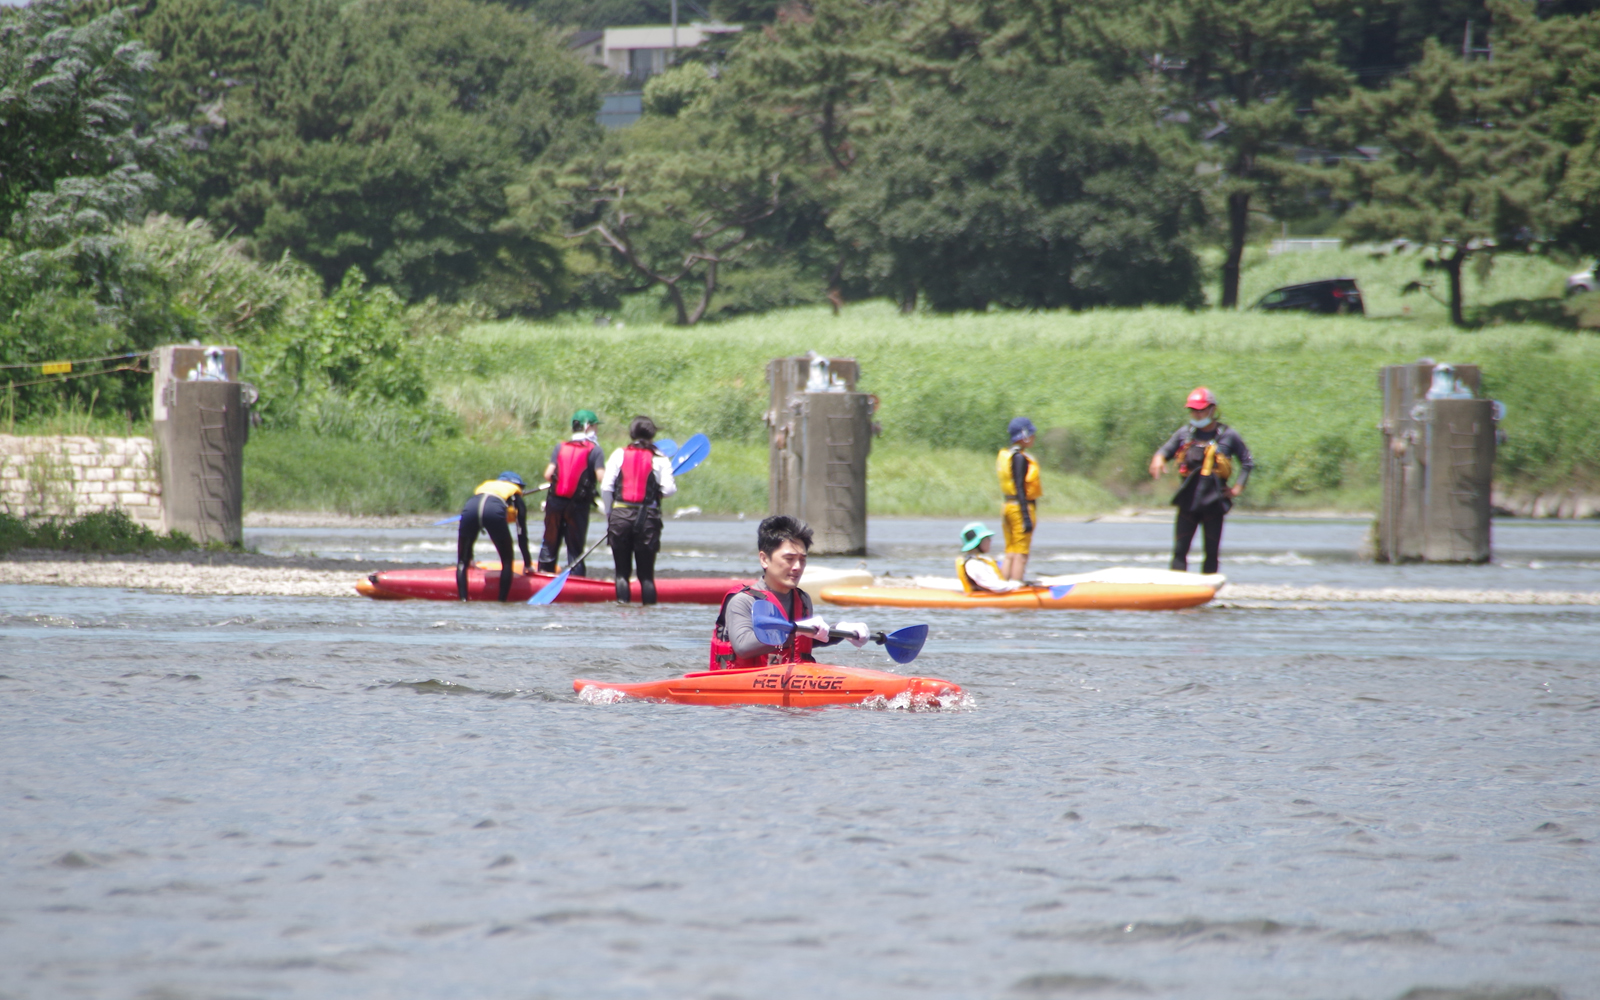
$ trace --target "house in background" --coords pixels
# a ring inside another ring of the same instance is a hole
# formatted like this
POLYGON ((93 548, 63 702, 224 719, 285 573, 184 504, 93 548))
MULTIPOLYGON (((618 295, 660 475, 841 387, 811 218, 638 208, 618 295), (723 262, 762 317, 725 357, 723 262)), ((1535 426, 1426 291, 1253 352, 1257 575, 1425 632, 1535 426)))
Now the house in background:
MULTIPOLYGON (((581 52, 586 60, 624 78, 629 89, 640 89, 649 78, 662 72, 673 63, 674 29, 670 24, 606 28, 602 31, 580 31, 572 35, 568 42, 569 48, 581 52)), ((742 26, 710 22, 690 22, 676 27, 676 50, 695 49, 706 39, 718 34, 739 32, 742 26)))

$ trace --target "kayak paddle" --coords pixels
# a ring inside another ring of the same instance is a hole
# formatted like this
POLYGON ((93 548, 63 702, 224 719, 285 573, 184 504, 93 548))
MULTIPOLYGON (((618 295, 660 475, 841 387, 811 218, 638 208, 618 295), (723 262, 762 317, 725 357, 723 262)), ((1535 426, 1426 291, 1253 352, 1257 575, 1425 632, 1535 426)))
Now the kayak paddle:
POLYGON ((672 473, 676 476, 691 470, 703 462, 710 452, 710 443, 704 434, 696 434, 687 440, 678 450, 672 462, 672 473))
POLYGON ((663 438, 653 441, 655 449, 666 457, 671 458, 676 455, 679 449, 679 445, 674 440, 667 438, 663 438))
POLYGON ((577 560, 546 584, 526 602, 530 605, 547 605, 551 603, 557 598, 571 574, 574 567, 581 563, 603 543, 607 540, 608 532, 604 532, 577 560))
MULTIPOLYGON (((909 663, 917 657, 926 641, 929 625, 919 624, 902 628, 889 633, 881 631, 868 635, 870 640, 883 646, 893 661, 900 664, 909 663)), ((767 646, 782 646, 796 626, 766 600, 756 600, 752 608, 752 626, 758 640, 767 646)), ((855 633, 829 629, 829 638, 834 639, 855 638, 855 633)))
MULTIPOLYGON (((431 526, 442 526, 457 523, 461 520, 461 515, 457 514, 435 522, 431 526)), ((530 495, 548 489, 552 483, 547 482, 533 489, 534 490, 525 491, 525 495, 530 495)))

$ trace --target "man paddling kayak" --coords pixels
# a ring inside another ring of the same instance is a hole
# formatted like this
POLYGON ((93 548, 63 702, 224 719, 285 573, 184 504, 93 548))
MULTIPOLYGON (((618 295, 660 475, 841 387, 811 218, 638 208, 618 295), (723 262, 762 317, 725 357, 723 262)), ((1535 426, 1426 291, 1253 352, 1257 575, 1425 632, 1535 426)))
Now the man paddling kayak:
POLYGON ((1015 590, 1025 585, 1022 581, 1004 579, 996 561, 987 555, 990 550, 994 533, 981 522, 971 522, 961 530, 962 553, 956 559, 957 574, 966 593, 990 592, 1003 593, 1015 590))
POLYGON ((648 416, 636 416, 630 424, 630 445, 612 453, 605 466, 600 488, 602 512, 607 522, 608 540, 614 559, 616 601, 628 605, 630 596, 630 579, 636 564, 642 605, 657 604, 654 568, 662 533, 661 499, 676 492, 671 460, 654 446, 656 426, 648 416))
MULTIPOLYGON (((746 586, 730 592, 724 599, 711 636, 709 670, 740 669, 786 663, 815 662, 810 650, 839 642, 840 638, 829 638, 829 627, 823 619, 814 616, 811 598, 799 588, 813 537, 811 528, 789 515, 774 515, 763 520, 758 527, 758 553, 763 572, 760 590, 746 586), (757 599, 768 601, 796 626, 781 646, 764 645, 756 636, 751 613, 757 599)), ((863 623, 841 623, 836 631, 853 633, 849 640, 858 648, 868 641, 871 633, 863 623)))
POLYGON ((1218 573, 1223 519, 1245 487, 1254 463, 1248 448, 1237 431, 1217 421, 1218 401, 1208 387, 1197 387, 1185 401, 1192 417, 1152 457, 1149 468, 1153 480, 1161 477, 1168 461, 1176 458, 1183 481, 1171 502, 1178 508, 1171 570, 1187 572, 1188 557, 1197 528, 1203 530, 1204 558, 1201 572, 1208 574, 1218 573), (1227 484, 1236 463, 1243 472, 1235 486, 1227 484))
POLYGON ((515 522, 526 574, 535 572, 530 558, 526 522, 526 508, 523 496, 525 483, 517 473, 506 470, 498 478, 480 484, 462 509, 458 535, 458 560, 456 568, 457 593, 461 601, 468 601, 468 569, 472 566, 475 543, 480 530, 487 532, 499 555, 502 569, 499 578, 499 601, 507 602, 513 578, 513 551, 509 524, 515 522))

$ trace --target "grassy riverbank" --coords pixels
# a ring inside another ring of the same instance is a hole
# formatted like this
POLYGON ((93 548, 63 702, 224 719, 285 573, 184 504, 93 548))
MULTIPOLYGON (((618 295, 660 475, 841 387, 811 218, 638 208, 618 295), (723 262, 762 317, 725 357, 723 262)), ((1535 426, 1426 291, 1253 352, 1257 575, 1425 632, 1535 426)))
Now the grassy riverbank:
POLYGON ((1600 337, 1541 325, 1507 323, 1464 334, 1419 316, 1348 318, 1162 310, 903 317, 887 304, 866 302, 833 317, 826 309, 794 310, 686 330, 650 323, 598 329, 587 323, 499 323, 476 326, 437 346, 429 369, 435 396, 460 414, 464 435, 424 447, 353 444, 271 432, 254 434, 246 456, 247 507, 374 513, 450 510, 478 480, 508 467, 537 476, 573 409, 585 405, 602 413, 609 443, 617 443, 630 415, 649 412, 673 438, 703 430, 716 443, 712 459, 687 482, 678 503, 717 513, 765 510, 765 364, 770 358, 813 350, 860 359, 861 389, 880 396, 883 436, 874 446, 870 475, 870 507, 879 514, 993 514, 993 455, 1009 417, 1025 412, 1040 426, 1049 515, 1163 502, 1171 481, 1152 489, 1142 469, 1150 453, 1182 420, 1181 399, 1197 383, 1209 384, 1222 398, 1224 420, 1240 429, 1257 455, 1258 472, 1245 499, 1253 506, 1372 508, 1377 498, 1378 367, 1424 356, 1483 366, 1487 391, 1509 407, 1498 468, 1502 481, 1526 490, 1589 486, 1600 479, 1600 337))

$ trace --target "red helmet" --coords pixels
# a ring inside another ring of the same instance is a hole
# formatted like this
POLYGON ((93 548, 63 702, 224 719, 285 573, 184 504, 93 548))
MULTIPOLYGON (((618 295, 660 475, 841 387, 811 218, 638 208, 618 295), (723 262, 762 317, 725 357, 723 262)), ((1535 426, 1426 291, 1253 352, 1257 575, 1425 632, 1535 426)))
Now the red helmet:
POLYGON ((1207 387, 1201 386, 1194 389, 1187 398, 1186 407, 1195 410, 1202 410, 1217 404, 1216 397, 1207 387))

